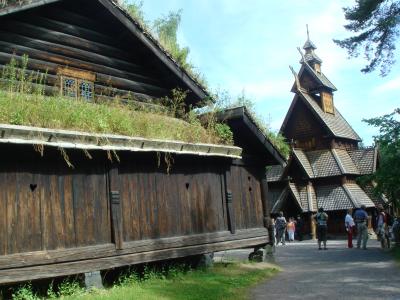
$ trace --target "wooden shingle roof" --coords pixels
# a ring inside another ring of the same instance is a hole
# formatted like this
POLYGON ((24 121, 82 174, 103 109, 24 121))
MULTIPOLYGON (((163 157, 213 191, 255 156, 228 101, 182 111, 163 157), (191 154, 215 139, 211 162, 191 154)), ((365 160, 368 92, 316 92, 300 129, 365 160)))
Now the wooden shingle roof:
POLYGON ((378 148, 367 148, 366 149, 362 149, 350 150, 348 152, 349 156, 351 157, 357 168, 360 174, 360 175, 364 175, 371 174, 376 171, 376 165, 378 148))
POLYGON ((313 96, 308 93, 303 91, 299 91, 299 96, 306 104, 317 117, 326 127, 331 133, 334 137, 344 138, 357 141, 361 141, 361 139, 358 135, 354 130, 335 107, 335 114, 325 113, 317 102, 313 97, 313 96))
POLYGON ((267 178, 267 182, 275 182, 280 181, 284 170, 284 166, 282 165, 272 165, 274 166, 269 166, 268 165, 266 174, 267 178))
POLYGON ((376 168, 376 148, 368 148, 366 149, 351 150, 337 149, 332 149, 309 151, 304 151, 300 149, 293 149, 293 156, 297 159, 309 178, 318 178, 345 175, 363 175, 372 174, 376 168))

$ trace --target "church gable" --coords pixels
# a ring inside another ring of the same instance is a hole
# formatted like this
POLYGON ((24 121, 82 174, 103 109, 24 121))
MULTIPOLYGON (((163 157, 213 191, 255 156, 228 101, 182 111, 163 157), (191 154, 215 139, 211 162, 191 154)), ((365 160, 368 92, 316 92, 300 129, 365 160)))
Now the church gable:
POLYGON ((292 143, 295 147, 310 150, 322 148, 326 147, 325 136, 329 134, 329 133, 307 106, 298 96, 293 100, 293 105, 289 111, 282 126, 281 131, 288 141, 292 143))

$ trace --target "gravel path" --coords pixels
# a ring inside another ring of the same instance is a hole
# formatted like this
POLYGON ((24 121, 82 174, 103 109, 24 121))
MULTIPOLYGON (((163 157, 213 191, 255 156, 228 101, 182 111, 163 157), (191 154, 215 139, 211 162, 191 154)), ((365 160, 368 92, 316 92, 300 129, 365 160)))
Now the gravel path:
MULTIPOLYGON (((376 299, 400 299, 400 266, 395 263, 390 255, 381 250, 377 242, 370 239, 367 250, 347 249, 345 241, 328 241, 328 250, 317 250, 316 242, 310 241, 292 243, 277 247, 275 255, 275 262, 284 270, 271 280, 256 287, 252 293, 252 299, 376 299)), ((231 255, 238 258, 245 258, 249 252, 244 250, 238 250, 234 252, 222 254, 226 256, 231 255)))

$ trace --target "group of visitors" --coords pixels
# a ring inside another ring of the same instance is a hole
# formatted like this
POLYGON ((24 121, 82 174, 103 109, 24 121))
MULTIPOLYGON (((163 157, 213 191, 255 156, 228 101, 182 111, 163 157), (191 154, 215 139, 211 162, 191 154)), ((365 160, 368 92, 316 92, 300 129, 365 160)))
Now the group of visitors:
POLYGON ((303 228, 303 222, 300 216, 297 217, 297 219, 290 217, 288 222, 281 211, 276 220, 272 219, 273 221, 274 228, 275 244, 280 244, 285 245, 286 237, 286 232, 288 236, 288 241, 291 242, 295 240, 295 235, 300 242, 303 238, 302 232, 303 228))
MULTIPOLYGON (((345 224, 348 237, 348 247, 353 248, 352 240, 354 231, 355 227, 358 233, 357 242, 357 249, 362 245, 362 249, 366 249, 368 238, 368 215, 366 211, 366 207, 362 204, 361 208, 356 211, 353 220, 352 213, 352 209, 349 209, 345 218, 345 224)), ((381 248, 390 248, 390 229, 393 224, 393 218, 387 210, 386 212, 382 205, 379 205, 377 209, 376 224, 376 230, 375 230, 377 237, 381 244, 381 248)))
POLYGON ((353 210, 349 209, 345 217, 345 226, 347 234, 348 242, 348 248, 353 248, 353 237, 354 229, 356 228, 358 233, 357 238, 357 247, 359 250, 362 244, 362 249, 366 249, 368 238, 368 216, 365 205, 362 205, 361 208, 356 210, 354 217, 352 216, 353 210))
MULTIPOLYGON (((359 249, 367 249, 368 233, 368 221, 369 217, 365 205, 361 205, 361 207, 355 210, 354 216, 352 208, 348 210, 344 221, 347 234, 348 244, 347 243, 348 248, 353 248, 353 235, 356 229, 357 233, 357 242, 356 247, 359 249)), ((281 211, 274 224, 276 242, 277 246, 280 243, 285 246, 286 236, 287 231, 289 242, 294 241, 296 233, 298 240, 302 240, 303 221, 299 215, 296 220, 290 217, 288 222, 281 211)), ((390 248, 390 229, 393 224, 393 217, 381 205, 377 207, 376 226, 376 232, 378 239, 381 243, 382 248, 390 248)), ((327 241, 328 215, 321 206, 313 217, 317 227, 316 230, 319 250, 327 250, 327 241)))

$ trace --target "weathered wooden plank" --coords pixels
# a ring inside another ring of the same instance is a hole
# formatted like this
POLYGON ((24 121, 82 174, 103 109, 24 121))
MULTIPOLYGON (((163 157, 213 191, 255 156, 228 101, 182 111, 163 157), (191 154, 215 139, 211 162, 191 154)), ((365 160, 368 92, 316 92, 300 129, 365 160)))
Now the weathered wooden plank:
POLYGON ((64 209, 64 213, 63 217, 64 221, 65 243, 65 247, 67 248, 76 246, 75 223, 73 195, 72 177, 68 172, 59 178, 62 180, 62 184, 63 194, 64 209))
POLYGON ((118 58, 114 58, 100 54, 94 53, 90 51, 83 50, 68 46, 65 46, 38 39, 28 37, 21 35, 0 30, 0 37, 2 41, 13 45, 17 45, 47 52, 45 53, 59 54, 65 57, 73 58, 109 67, 118 70, 124 70, 130 73, 129 75, 134 79, 140 82, 154 84, 159 86, 163 84, 159 81, 154 78, 140 74, 141 72, 146 74, 146 71, 141 67, 128 61, 118 58), (131 73, 136 71, 138 73, 131 73))
POLYGON ((261 181, 261 198, 262 202, 263 220, 264 226, 267 228, 269 228, 271 223, 270 220, 270 214, 271 212, 270 203, 268 200, 268 185, 266 177, 264 175, 261 181))
MULTIPOLYGON (((52 31, 48 29, 37 26, 35 24, 31 24, 11 19, 1 23, 1 28, 6 31, 17 33, 21 35, 48 42, 66 46, 75 47, 73 48, 89 51, 94 53, 101 54, 116 58, 122 57, 126 57, 126 53, 112 46, 107 45, 100 43, 87 40, 83 38, 78 37, 69 35, 62 32, 52 31)), ((138 70, 144 71, 142 66, 136 65, 135 69, 138 70)))
POLYGON ((147 252, 132 254, 89 260, 43 266, 39 266, 16 269, 0 270, 0 284, 60 276, 87 272, 117 267, 139 263, 175 258, 198 254, 237 248, 247 247, 251 247, 265 243, 265 237, 258 237, 247 239, 234 241, 230 241, 212 244, 206 244, 166 250, 159 250, 151 252, 147 252))
POLYGON ((158 218, 159 227, 160 233, 160 237, 166 237, 170 236, 169 227, 169 221, 168 217, 167 210, 168 209, 165 197, 165 189, 166 189, 164 180, 166 175, 165 173, 159 170, 157 171, 156 172, 156 188, 157 202, 159 203, 158 218))
MULTIPOLYGON (((2 212, 4 216, 0 218, 0 255, 6 255, 7 251, 7 243, 8 241, 7 232, 7 190, 8 189, 2 188, 0 190, 0 212, 2 212)), ((6 180, 7 174, 3 168, 0 171, 0 184, 2 183, 6 183, 6 180)))
POLYGON ((265 228, 256 228, 249 230, 238 230, 234 235, 227 231, 204 234, 200 234, 189 236, 184 236, 147 240, 135 241, 124 243, 124 250, 116 250, 114 244, 104 244, 66 249, 62 249, 46 251, 40 251, 14 254, 5 256, 0 256, 0 269, 20 268, 22 267, 39 265, 44 264, 50 264, 94 258, 99 258, 134 253, 167 249, 175 249, 181 247, 185 247, 206 244, 238 240, 260 237, 265 239, 267 232, 265 228))
POLYGON ((228 230, 229 226, 227 212, 227 201, 226 197, 227 195, 226 190, 227 190, 226 186, 225 177, 225 172, 223 172, 220 174, 220 178, 219 180, 221 184, 220 190, 221 196, 221 202, 222 208, 221 213, 223 218, 223 222, 220 229, 221 231, 224 230, 228 230))
MULTIPOLYGON (((66 57, 62 55, 49 53, 49 52, 38 50, 24 46, 16 45, 6 42, 0 40, 0 45, 3 51, 7 51, 10 53, 14 53, 20 56, 26 54, 33 59, 51 62, 57 64, 56 71, 59 66, 68 66, 80 69, 96 72, 102 72, 109 71, 111 68, 104 66, 77 59, 66 57)), ((101 82, 108 83, 113 87, 125 89, 130 89, 133 91, 145 93, 152 93, 162 95, 167 95, 169 91, 163 88, 146 83, 142 83, 128 79, 108 75, 99 73, 101 74, 96 74, 96 78, 101 82)), ((114 69, 111 73, 122 73, 121 75, 126 72, 114 69)))
MULTIPOLYGON (((71 19, 65 19, 62 21, 56 20, 57 16, 53 15, 45 16, 38 15, 42 12, 30 12, 32 13, 21 15, 15 17, 21 21, 24 21, 28 19, 35 23, 37 26, 48 29, 52 31, 61 32, 77 37, 84 38, 84 39, 115 47, 116 42, 115 38, 107 34, 102 33, 100 28, 96 27, 94 30, 83 27, 75 24, 71 24, 71 19)), ((129 53, 125 53, 125 55, 119 58, 132 58, 129 53)), ((62 18, 70 12, 63 11, 60 17, 62 18)), ((120 51, 124 51, 123 50, 119 48, 120 51)))
POLYGON ((128 170, 128 168, 124 168, 124 173, 119 175, 123 178, 124 185, 123 186, 124 194, 127 198, 123 201, 126 212, 124 215, 125 228, 129 234, 129 239, 125 239, 125 241, 135 241, 141 239, 141 218, 139 209, 140 205, 140 201, 145 198, 146 187, 143 187, 140 182, 141 176, 143 176, 143 173, 136 174, 132 174, 128 170))
POLYGON ((233 167, 231 167, 226 170, 225 175, 225 196, 227 208, 226 212, 227 212, 228 227, 233 235, 236 231, 236 222, 237 222, 234 205, 233 201, 234 197, 232 189, 232 185, 235 186, 234 183, 234 179, 232 175, 232 171, 233 167))
POLYGON ((41 15, 50 19, 60 21, 69 24, 75 25, 88 30, 95 31, 101 31, 108 34, 109 30, 105 25, 88 16, 91 13, 84 15, 83 10, 79 13, 71 10, 64 4, 68 3, 61 3, 61 5, 54 6, 50 7, 45 7, 38 12, 37 13, 41 15))
POLYGON ((116 249, 123 249, 123 232, 121 212, 121 194, 120 196, 121 186, 119 185, 118 170, 117 166, 113 166, 110 170, 108 175, 109 183, 109 188, 111 204, 112 225, 113 231, 113 237, 116 249))

